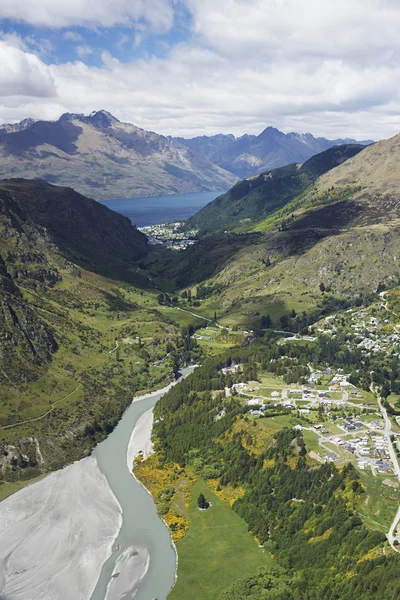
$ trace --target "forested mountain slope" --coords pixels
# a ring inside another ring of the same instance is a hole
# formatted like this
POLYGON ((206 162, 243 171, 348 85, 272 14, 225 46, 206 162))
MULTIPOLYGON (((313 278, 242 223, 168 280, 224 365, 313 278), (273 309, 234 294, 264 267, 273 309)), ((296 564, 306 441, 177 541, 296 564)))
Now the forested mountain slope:
POLYGON ((209 204, 188 220, 187 227, 193 227, 199 229, 200 235, 208 235, 222 231, 231 231, 237 229, 249 229, 254 224, 283 207, 300 194, 316 181, 318 177, 360 152, 365 147, 360 145, 345 145, 334 147, 313 157, 302 165, 292 164, 270 171, 264 172, 255 177, 241 181, 228 191, 209 204))

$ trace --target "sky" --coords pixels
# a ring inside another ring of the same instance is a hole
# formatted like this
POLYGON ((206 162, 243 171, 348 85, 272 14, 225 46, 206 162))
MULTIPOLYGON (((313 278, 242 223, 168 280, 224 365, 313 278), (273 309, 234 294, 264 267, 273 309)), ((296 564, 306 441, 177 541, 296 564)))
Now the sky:
POLYGON ((400 133, 400 0, 210 0, 0 0, 0 122, 11 123, 30 117, 37 119, 56 119, 65 112, 88 113, 105 108, 119 119, 162 134, 188 137, 221 133, 258 134, 267 126, 274 126, 285 132, 294 131, 332 138, 381 139, 400 133))

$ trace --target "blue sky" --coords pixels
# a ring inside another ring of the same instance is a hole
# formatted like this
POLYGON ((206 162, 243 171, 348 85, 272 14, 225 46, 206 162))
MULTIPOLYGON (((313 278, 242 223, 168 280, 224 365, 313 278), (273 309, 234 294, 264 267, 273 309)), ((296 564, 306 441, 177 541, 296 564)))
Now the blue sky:
POLYGON ((397 0, 336 0, 330 3, 313 0, 232 0, 69 0, 65 3, 49 0, 0 0, 0 122, 14 122, 26 117, 56 119, 64 112, 89 112, 104 108, 119 118, 161 133, 187 136, 220 133, 258 133, 270 124, 284 131, 308 132, 332 138, 347 137, 380 139, 400 132, 400 91, 397 84, 400 73, 400 7, 397 0))
MULTIPOLYGON (((17 36, 25 41, 27 49, 39 54, 43 62, 50 64, 59 64, 81 60, 87 65, 101 67, 103 63, 101 56, 102 52, 106 50, 121 62, 129 62, 133 60, 152 56, 165 57, 171 47, 190 39, 192 23, 191 14, 183 3, 175 3, 170 26, 157 26, 153 28, 146 20, 142 19, 112 26, 103 26, 95 21, 89 26, 74 25, 70 27, 58 27, 44 26, 40 23, 34 24, 9 18, 0 20, 0 30, 5 38, 9 36, 17 36)), ((110 2, 110 11, 112 11, 112 2, 110 2)))

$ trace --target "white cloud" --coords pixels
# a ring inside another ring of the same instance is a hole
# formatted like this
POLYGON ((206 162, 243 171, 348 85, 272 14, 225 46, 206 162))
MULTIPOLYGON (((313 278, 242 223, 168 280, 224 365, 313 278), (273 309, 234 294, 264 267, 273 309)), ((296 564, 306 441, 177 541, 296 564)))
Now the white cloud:
POLYGON ((68 30, 63 33, 63 38, 74 42, 78 42, 83 41, 84 38, 79 33, 72 31, 68 30))
POLYGON ((169 30, 173 22, 173 10, 168 0, 113 0, 112 4, 107 0, 69 0, 65 2, 56 0, 0 0, 0 18, 5 18, 20 22, 24 22, 36 26, 61 27, 70 27, 78 25, 85 27, 109 27, 119 25, 131 25, 141 20, 147 23, 153 31, 164 32, 169 30))
POLYGON ((92 54, 93 54, 93 50, 90 46, 84 45, 79 45, 81 46, 77 46, 75 50, 78 55, 80 58, 84 58, 92 54))
POLYGON ((15 96, 30 96, 43 98, 53 96, 56 94, 55 84, 49 68, 35 55, 24 51, 15 45, 11 45, 4 41, 0 41, 0 63, 2 67, 0 71, 0 97, 15 96))
MULTIPOLYGON (((36 92, 33 84, 41 78, 33 78, 27 103, 15 105, 6 99, 0 103, 0 115, 3 120, 17 120, 26 116, 56 118, 65 111, 90 113, 93 109, 105 108, 121 119, 161 133, 185 135, 224 133, 258 133, 271 124, 285 131, 306 131, 329 137, 381 138, 400 132, 400 35, 400 7, 397 0, 336 0, 328 3, 314 0, 195 0, 185 0, 192 14, 193 35, 185 42, 165 49, 165 58, 145 57, 125 64, 119 61, 106 49, 101 53, 102 67, 87 66, 82 61, 46 66, 38 60, 36 67, 44 82, 52 82, 50 88, 38 84, 36 92), (59 92, 57 98, 42 98, 55 92, 59 92), (54 90, 43 95, 42 89, 54 90)), ((105 25, 106 18, 101 16, 106 1, 70 0, 69 4, 38 0, 38 12, 42 20, 45 6, 58 26, 84 25, 89 23, 88 7, 92 7, 92 18, 105 25)), ((115 1, 110 19, 146 19, 155 28, 171 22, 170 3, 157 0, 139 2, 115 1), (158 16, 150 8, 163 7, 158 16)), ((19 57, 12 70, 13 80, 26 87, 24 61, 32 61, 18 38, 7 40, 19 57)), ((0 0, 0 15, 5 5, 11 6, 10 0, 0 0)), ((21 11, 25 20, 33 19, 31 11, 21 11)), ((86 52, 78 50, 78 56, 84 58, 86 52)), ((136 31, 142 34, 143 22, 136 31)), ((0 72, 0 87, 4 73, 0 72)), ((121 43, 129 41, 123 36, 121 43)))
POLYGON ((0 40, 4 41, 8 45, 21 50, 27 50, 28 48, 27 43, 23 40, 21 36, 15 32, 8 32, 0 31, 0 40))
POLYGON ((398 0, 337 0, 329 2, 316 0, 234 0, 186 0, 193 14, 195 32, 208 44, 222 53, 242 57, 251 55, 253 59, 261 61, 266 59, 283 60, 287 57, 291 60, 337 58, 346 57, 347 60, 380 60, 383 54, 387 58, 395 60, 394 53, 400 49, 400 41, 398 33, 400 25, 400 13, 398 0))

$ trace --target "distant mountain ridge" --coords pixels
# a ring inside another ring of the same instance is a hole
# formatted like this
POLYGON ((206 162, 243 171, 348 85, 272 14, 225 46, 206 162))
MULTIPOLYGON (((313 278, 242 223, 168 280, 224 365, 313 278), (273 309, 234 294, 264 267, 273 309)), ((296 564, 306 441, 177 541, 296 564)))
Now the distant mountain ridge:
POLYGON ((196 191, 215 191, 227 189, 236 181, 237 177, 215 165, 208 159, 195 154, 189 149, 184 147, 178 148, 166 137, 139 128, 134 125, 121 122, 107 111, 93 111, 90 115, 65 113, 56 121, 37 121, 26 119, 17 124, 0 126, 0 178, 38 178, 54 184, 71 187, 86 196, 102 199, 185 193, 196 191))
POLYGON ((0 125, 0 178, 38 178, 54 184, 72 187, 82 194, 99 199, 177 194, 198 191, 222 191, 228 189, 239 179, 255 175, 268 169, 275 168, 291 163, 303 163, 312 156, 335 145, 357 142, 350 139, 329 140, 324 138, 315 138, 312 134, 284 133, 273 127, 268 127, 259 135, 244 135, 238 138, 232 135, 201 136, 190 139, 167 137, 140 128, 130 123, 123 123, 106 110, 99 110, 86 115, 79 113, 65 113, 56 121, 35 120, 28 117, 19 123, 0 125))
POLYGON ((301 134, 293 132, 286 134, 273 127, 268 127, 258 135, 244 135, 238 138, 232 135, 199 136, 191 139, 179 138, 171 138, 178 147, 186 147, 197 154, 210 160, 222 168, 231 172, 241 178, 252 176, 266 170, 283 166, 292 163, 303 163, 314 155, 335 146, 345 144, 354 144, 369 145, 373 140, 358 141, 351 138, 330 140, 322 137, 315 138, 311 133, 301 134))

